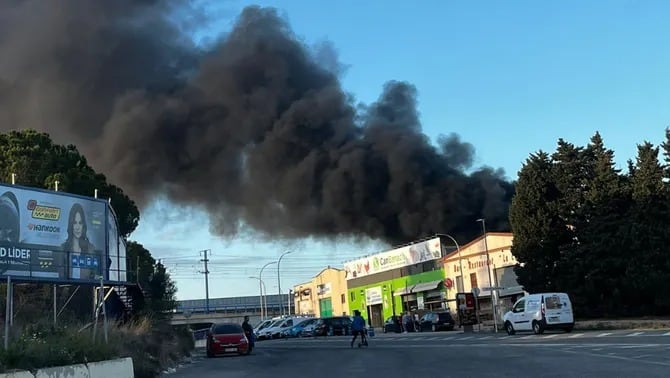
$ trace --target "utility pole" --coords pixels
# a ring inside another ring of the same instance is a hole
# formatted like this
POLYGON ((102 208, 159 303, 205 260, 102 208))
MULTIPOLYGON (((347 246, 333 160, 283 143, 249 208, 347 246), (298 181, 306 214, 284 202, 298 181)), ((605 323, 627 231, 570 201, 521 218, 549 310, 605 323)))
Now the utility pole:
POLYGON ((484 218, 481 218, 476 221, 482 223, 482 227, 484 238, 484 242, 487 261, 487 266, 489 283, 489 287, 491 295, 491 300, 493 316, 494 324, 494 332, 497 333, 498 331, 497 306, 497 290, 495 290, 492 277, 491 266, 491 262, 488 248, 486 227, 484 218))
POLYGON ((209 313, 209 292, 208 277, 209 273, 208 266, 209 259, 208 258, 208 252, 209 252, 211 256, 211 250, 205 250, 201 251, 204 255, 204 259, 199 260, 204 263, 204 272, 200 272, 205 275, 205 285, 206 305, 206 313, 209 313))

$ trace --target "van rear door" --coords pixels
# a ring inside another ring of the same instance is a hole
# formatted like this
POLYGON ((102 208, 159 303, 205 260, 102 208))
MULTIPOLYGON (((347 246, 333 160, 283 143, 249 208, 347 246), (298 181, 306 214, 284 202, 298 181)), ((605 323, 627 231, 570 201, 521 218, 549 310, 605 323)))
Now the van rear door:
POLYGON ((573 316, 570 299, 566 293, 551 293, 549 294, 545 294, 543 298, 545 317, 547 324, 560 324, 573 323, 573 316))

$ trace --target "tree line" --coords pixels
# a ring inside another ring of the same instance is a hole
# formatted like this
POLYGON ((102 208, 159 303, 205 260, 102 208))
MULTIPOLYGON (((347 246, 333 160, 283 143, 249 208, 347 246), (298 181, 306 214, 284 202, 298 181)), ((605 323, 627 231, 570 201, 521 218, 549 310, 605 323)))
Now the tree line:
MULTIPOLYGON (((59 145, 54 143, 48 134, 30 130, 23 130, 0 134, 0 181, 11 182, 11 175, 16 174, 17 184, 24 186, 54 190, 54 182, 58 181, 59 191, 91 197, 97 188, 99 198, 109 198, 118 218, 119 234, 127 239, 138 225, 140 214, 138 207, 120 188, 108 182, 104 175, 96 172, 74 145, 59 145)), ((137 283, 143 290, 145 298, 133 298, 136 305, 133 309, 135 316, 153 315, 159 317, 176 306, 176 287, 165 267, 153 258, 150 252, 142 244, 128 240, 126 254, 129 263, 127 277, 130 282, 137 283)), ((52 293, 50 285, 15 285, 15 311, 22 314, 22 321, 38 321, 52 304, 52 293)), ((92 290, 78 290, 74 287, 60 287, 57 296, 63 306, 66 298, 73 295, 65 313, 68 317, 83 320, 91 320, 93 295, 92 290)))
POLYGON ((628 161, 626 170, 617 169, 613 151, 605 147, 601 135, 597 132, 586 146, 578 146, 559 138, 554 154, 541 151, 531 154, 522 166, 515 186, 516 192, 510 207, 510 222, 514 238, 512 252, 519 262, 515 269, 520 284, 529 292, 561 291, 569 293, 572 297, 577 315, 584 317, 605 317, 659 315, 668 315, 670 311, 670 130, 666 129, 665 142, 657 146, 647 142, 638 144, 636 159, 628 161))

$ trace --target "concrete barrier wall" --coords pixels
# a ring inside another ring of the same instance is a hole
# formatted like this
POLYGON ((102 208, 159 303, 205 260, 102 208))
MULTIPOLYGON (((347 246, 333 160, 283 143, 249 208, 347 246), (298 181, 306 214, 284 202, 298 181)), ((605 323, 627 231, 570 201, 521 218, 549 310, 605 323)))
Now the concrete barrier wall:
POLYGON ((9 373, 0 374, 0 378, 134 378, 133 363, 131 358, 117 359, 90 363, 48 368, 38 370, 34 374, 28 371, 20 371, 9 373))

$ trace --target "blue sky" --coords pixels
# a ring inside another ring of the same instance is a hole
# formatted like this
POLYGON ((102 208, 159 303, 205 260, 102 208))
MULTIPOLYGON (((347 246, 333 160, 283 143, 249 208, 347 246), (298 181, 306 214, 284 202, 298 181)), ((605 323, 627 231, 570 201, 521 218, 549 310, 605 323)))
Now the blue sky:
MULTIPOLYGON (((665 127, 670 126, 670 2, 664 1, 431 1, 411 2, 370 0, 363 2, 344 0, 334 2, 295 0, 276 1, 220 1, 205 3, 213 21, 201 28, 194 38, 205 40, 228 30, 243 7, 251 4, 278 7, 289 20, 295 32, 309 44, 329 40, 337 48, 340 61, 349 67, 342 79, 344 88, 355 94, 360 102, 374 102, 387 80, 406 80, 417 86, 424 132, 431 137, 455 132, 476 147, 476 164, 503 168, 512 180, 529 154, 540 149, 553 151, 559 137, 583 146, 595 131, 600 131, 608 147, 615 151, 620 168, 636 154, 636 144, 646 140, 656 144, 662 142, 665 127)), ((253 235, 245 235, 233 241, 222 240, 208 233, 206 215, 189 209, 176 208, 161 200, 143 211, 140 226, 131 238, 144 244, 169 267, 179 287, 178 299, 204 298, 204 281, 199 250, 211 249, 210 297, 258 295, 258 282, 247 277, 257 275, 260 267, 286 250, 295 251, 281 260, 282 290, 309 279, 327 265, 340 266, 342 261, 386 248, 383 244, 372 242, 359 245, 305 240, 275 244, 255 243, 253 235), (167 212, 170 226, 164 227, 167 212)), ((276 293, 277 269, 268 267, 263 275, 269 292, 276 293)))

